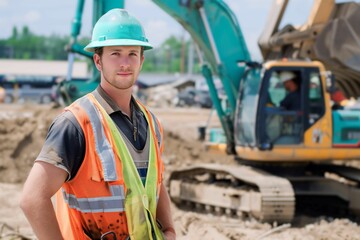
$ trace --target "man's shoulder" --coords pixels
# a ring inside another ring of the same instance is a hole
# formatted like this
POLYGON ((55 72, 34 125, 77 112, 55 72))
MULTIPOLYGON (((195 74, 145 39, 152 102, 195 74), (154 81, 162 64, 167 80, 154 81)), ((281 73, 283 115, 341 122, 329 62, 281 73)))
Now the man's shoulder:
POLYGON ((76 119, 73 113, 65 108, 64 110, 55 117, 53 122, 62 122, 74 119, 76 119))
POLYGON ((65 109, 65 110, 58 115, 53 121, 52 126, 54 128, 75 128, 77 131, 82 132, 80 125, 77 120, 74 114, 70 111, 65 109))

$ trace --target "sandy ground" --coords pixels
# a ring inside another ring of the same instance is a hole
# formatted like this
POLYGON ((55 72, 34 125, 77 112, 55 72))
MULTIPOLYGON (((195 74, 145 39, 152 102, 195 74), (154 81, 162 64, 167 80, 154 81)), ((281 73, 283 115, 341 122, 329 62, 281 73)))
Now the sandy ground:
MULTIPOLYGON (((23 183, 41 147, 46 135, 47 129, 53 119, 62 110, 51 106, 23 105, 0 105, 0 239, 34 239, 32 231, 23 214, 19 208, 18 203, 23 183)), ((229 239, 272 239, 289 240, 302 239, 315 240, 322 239, 326 240, 339 239, 360 239, 360 225, 346 218, 338 219, 321 216, 313 218, 302 216, 303 224, 297 224, 276 226, 276 224, 261 223, 253 219, 237 219, 201 213, 187 212, 172 205, 173 218, 175 222, 178 239, 212 239, 216 240, 229 239)), ((178 109, 162 108, 153 110, 163 123, 165 131, 165 150, 163 158, 166 166, 167 176, 172 169, 198 162, 220 162, 224 164, 235 164, 230 156, 216 155, 206 151, 202 142, 198 141, 198 127, 206 124, 210 115, 210 110, 198 109, 178 109)), ((213 125, 219 125, 214 112, 211 123, 213 125)))

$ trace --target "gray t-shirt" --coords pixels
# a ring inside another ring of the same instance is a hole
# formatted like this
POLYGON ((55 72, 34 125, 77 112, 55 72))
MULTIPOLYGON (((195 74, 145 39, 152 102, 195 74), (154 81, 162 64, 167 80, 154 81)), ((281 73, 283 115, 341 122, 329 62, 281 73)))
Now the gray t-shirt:
MULTIPOLYGON (((37 161, 43 161, 54 165, 67 171, 69 175, 67 181, 73 179, 81 165, 84 159, 86 147, 84 134, 74 115, 69 111, 65 111, 57 117, 54 120, 49 129, 45 142, 41 151, 36 160, 37 161)), ((147 137, 147 132, 148 124, 143 113, 133 98, 131 100, 131 118, 122 112, 112 100, 104 91, 100 86, 95 91, 97 98, 101 98, 99 102, 103 105, 107 112, 118 127, 137 150, 141 150, 144 148, 147 137)))

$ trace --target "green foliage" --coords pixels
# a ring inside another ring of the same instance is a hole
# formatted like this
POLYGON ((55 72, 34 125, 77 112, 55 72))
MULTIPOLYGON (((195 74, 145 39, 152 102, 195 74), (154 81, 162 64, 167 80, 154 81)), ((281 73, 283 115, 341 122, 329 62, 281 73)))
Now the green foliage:
MULTIPOLYGON (((145 51, 145 60, 143 68, 143 71, 152 72, 183 72, 181 73, 187 72, 188 52, 190 41, 183 41, 177 37, 171 36, 163 42, 161 46, 149 51, 145 51)), ((200 68, 196 65, 193 66, 192 72, 196 73, 200 73, 200 68)))
MULTIPOLYGON (((20 30, 13 26, 12 35, 6 39, 0 39, 0 58, 25 59, 58 60, 67 60, 68 54, 65 50, 70 41, 70 32, 68 36, 61 36, 57 35, 45 36, 34 35, 26 25, 20 30)), ((186 72, 189 41, 182 41, 179 37, 171 36, 158 47, 149 51, 145 51, 145 61, 143 67, 143 72, 186 72)), ((88 38, 83 37, 78 39, 78 43, 85 46, 89 42, 88 38)), ((194 72, 198 72, 200 68, 194 65, 194 72)))
POLYGON ((13 28, 12 35, 8 39, 4 39, 0 41, 0 58, 25 59, 34 59, 57 60, 67 60, 67 53, 64 48, 69 41, 69 37, 63 37, 54 35, 50 36, 38 36, 32 33, 28 27, 24 26, 20 32, 16 27, 13 28))

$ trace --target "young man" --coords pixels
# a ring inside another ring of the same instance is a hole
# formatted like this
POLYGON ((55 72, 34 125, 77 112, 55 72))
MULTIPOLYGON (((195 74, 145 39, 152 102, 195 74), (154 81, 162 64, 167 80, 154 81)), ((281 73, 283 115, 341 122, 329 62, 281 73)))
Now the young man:
POLYGON ((163 149, 162 138, 162 128, 154 115, 132 97, 132 89, 139 74, 144 60, 143 51, 152 48, 145 36, 143 29, 138 20, 122 9, 113 9, 101 17, 94 27, 91 43, 86 46, 85 50, 94 52, 94 62, 101 75, 101 82, 96 90, 77 100, 55 119, 49 130, 44 146, 36 160, 25 184, 21 201, 21 206, 38 239, 174 239, 176 238, 170 211, 170 201, 162 179, 163 167, 161 155, 163 149), (56 192, 56 210, 54 211, 51 198, 56 192))

